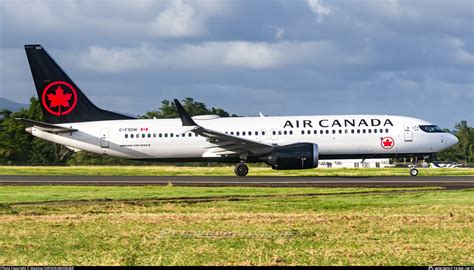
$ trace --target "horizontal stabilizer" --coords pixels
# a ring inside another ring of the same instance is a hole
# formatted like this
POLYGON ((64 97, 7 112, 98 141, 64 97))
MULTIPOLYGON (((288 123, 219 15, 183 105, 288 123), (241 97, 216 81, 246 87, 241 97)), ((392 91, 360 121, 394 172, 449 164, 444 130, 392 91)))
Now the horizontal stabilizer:
POLYGON ((59 133, 69 133, 77 131, 77 129, 68 128, 55 125, 39 121, 21 118, 16 118, 14 119, 28 124, 33 126, 38 129, 46 132, 59 133))

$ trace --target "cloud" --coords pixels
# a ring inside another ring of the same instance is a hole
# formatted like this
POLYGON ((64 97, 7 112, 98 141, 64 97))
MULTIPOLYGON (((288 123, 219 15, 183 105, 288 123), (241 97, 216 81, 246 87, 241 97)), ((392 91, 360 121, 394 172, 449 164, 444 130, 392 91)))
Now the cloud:
POLYGON ((313 13, 317 15, 317 17, 316 21, 319 23, 321 23, 323 19, 323 17, 328 15, 331 13, 331 9, 327 6, 326 7, 322 1, 323 0, 306 0, 306 1, 310 8, 313 13))
POLYGON ((454 59, 457 64, 466 65, 473 67, 474 67, 474 54, 469 52, 465 50, 465 42, 462 40, 458 38, 448 38, 448 43, 452 46, 452 50, 451 55, 454 59))
POLYGON ((285 32, 285 29, 283 28, 278 28, 278 26, 275 30, 275 38, 279 40, 280 39, 282 39, 285 32))
POLYGON ((271 69, 295 66, 312 67, 327 69, 337 68, 342 69, 364 66, 371 64, 367 51, 361 50, 354 52, 345 51, 328 41, 318 41, 296 42, 289 41, 269 42, 223 41, 221 42, 205 42, 198 44, 183 44, 171 47, 167 46, 156 46, 149 43, 143 44, 137 47, 130 48, 90 46, 87 51, 81 54, 79 62, 83 68, 96 72, 111 73, 150 68, 199 69, 234 68, 253 69, 271 69))
POLYGON ((216 0, 201 0, 197 1, 177 0, 169 0, 165 9, 158 13, 155 19, 150 24, 149 31, 152 36, 164 38, 171 38, 194 37, 203 35, 207 33, 207 28, 206 23, 208 19, 218 16, 228 15, 230 9, 228 8, 231 4, 216 0))
POLYGON ((266 43, 256 43, 238 41, 234 42, 205 42, 198 45, 188 44, 177 46, 171 48, 151 46, 150 44, 144 44, 138 47, 132 48, 117 48, 119 47, 106 48, 98 46, 91 46, 86 53, 81 54, 80 61, 82 67, 94 71, 108 73, 121 72, 129 70, 143 69, 152 67, 157 68, 174 68, 185 69, 231 67, 235 67, 257 69, 274 68, 280 66, 283 59, 279 48, 266 43))
POLYGON ((151 25, 151 34, 155 36, 169 38, 198 36, 205 32, 205 28, 202 20, 191 5, 181 0, 176 0, 171 2, 169 7, 158 15, 151 25))

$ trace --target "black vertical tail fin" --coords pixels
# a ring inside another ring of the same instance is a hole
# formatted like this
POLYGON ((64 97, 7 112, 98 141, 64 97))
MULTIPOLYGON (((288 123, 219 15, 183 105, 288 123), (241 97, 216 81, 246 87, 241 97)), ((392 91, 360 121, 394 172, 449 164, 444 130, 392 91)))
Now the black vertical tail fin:
POLYGON ((100 109, 92 103, 61 68, 48 54, 41 45, 25 45, 25 50, 33 77, 39 99, 46 122, 55 124, 60 123, 66 123, 109 120, 134 119, 131 117, 100 109))

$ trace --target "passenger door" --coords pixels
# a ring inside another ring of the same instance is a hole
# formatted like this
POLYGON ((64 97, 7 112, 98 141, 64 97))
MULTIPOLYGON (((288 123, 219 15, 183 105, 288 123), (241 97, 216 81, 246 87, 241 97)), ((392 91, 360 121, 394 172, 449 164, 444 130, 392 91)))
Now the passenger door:
POLYGON ((411 124, 412 123, 405 123, 404 128, 404 136, 405 142, 409 142, 413 141, 413 128, 411 124))
POLYGON ((106 128, 102 128, 100 131, 100 144, 101 148, 109 148, 109 130, 106 128))

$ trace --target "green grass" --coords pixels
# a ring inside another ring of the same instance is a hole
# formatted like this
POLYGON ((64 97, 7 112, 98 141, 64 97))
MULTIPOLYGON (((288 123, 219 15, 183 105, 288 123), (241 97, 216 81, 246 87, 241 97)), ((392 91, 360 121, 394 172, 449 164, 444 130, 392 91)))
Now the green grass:
MULTIPOLYGON (((233 167, 189 167, 167 166, 69 166, 65 167, 43 166, 0 166, 0 177, 3 175, 99 175, 122 176, 134 175, 147 176, 234 176, 233 167)), ((383 168, 379 169, 371 168, 337 169, 329 169, 325 168, 301 170, 273 170, 268 167, 256 167, 250 166, 249 176, 409 176, 409 169, 405 168, 383 168)), ((419 176, 474 175, 474 168, 433 169, 425 169, 419 168, 419 176)))
MULTIPOLYGON (((324 194, 355 193, 391 191, 419 190, 420 188, 392 188, 388 189, 380 188, 343 188, 339 189, 331 188, 298 188, 286 187, 282 188, 262 187, 205 187, 159 186, 129 186, 121 188, 112 186, 8 186, 0 186, 0 204, 10 204, 42 202, 69 201, 80 200, 84 201, 91 200, 103 200, 101 201, 114 200, 147 199, 176 199, 216 197, 222 198, 235 196, 239 197, 278 196, 300 195, 307 194, 324 194)), ((439 189, 436 187, 429 188, 421 188, 423 190, 432 189, 439 189)))
POLYGON ((393 189, 371 188, 279 188, 233 187, 209 188, 165 186, 113 187, 38 186, 34 187, 0 186, 0 265, 401 265, 473 265, 474 259, 474 189, 448 191, 434 188, 399 188, 393 189), (199 201, 203 196, 208 199, 199 201))

